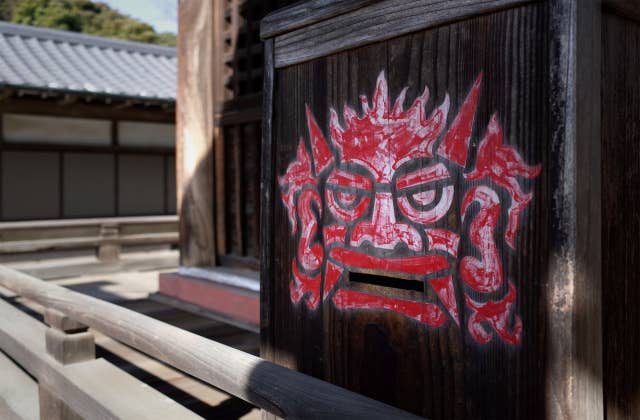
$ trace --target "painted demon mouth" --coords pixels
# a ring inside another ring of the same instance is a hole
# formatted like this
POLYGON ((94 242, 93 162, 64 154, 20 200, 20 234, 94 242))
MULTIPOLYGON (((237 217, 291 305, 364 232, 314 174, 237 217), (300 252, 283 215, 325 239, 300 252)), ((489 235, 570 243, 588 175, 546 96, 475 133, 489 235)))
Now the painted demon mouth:
POLYGON ((386 275, 394 273, 401 283, 417 279, 421 280, 425 279, 434 290, 456 323, 459 323, 452 278, 448 271, 450 267, 449 261, 445 256, 433 254, 399 257, 379 257, 343 247, 333 247, 329 253, 329 258, 327 270, 327 278, 332 283, 330 287, 337 286, 332 300, 337 307, 343 309, 382 309, 396 312, 433 326, 441 326, 446 322, 447 316, 437 303, 385 296, 351 289, 344 284, 340 285, 336 284, 339 277, 343 275, 345 269, 351 272, 378 273, 386 275))
POLYGON ((330 250, 329 257, 340 264, 348 268, 368 270, 374 270, 384 272, 393 272, 426 277, 449 269, 449 263, 446 257, 432 254, 403 257, 377 257, 354 250, 341 247, 337 247, 330 250))

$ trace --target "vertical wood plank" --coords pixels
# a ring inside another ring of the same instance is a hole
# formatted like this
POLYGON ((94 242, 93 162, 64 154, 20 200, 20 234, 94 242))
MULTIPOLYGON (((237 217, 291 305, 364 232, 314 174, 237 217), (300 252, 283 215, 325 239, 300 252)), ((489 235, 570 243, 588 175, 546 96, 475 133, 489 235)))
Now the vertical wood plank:
POLYGON ((178 210, 180 229, 180 254, 181 264, 187 266, 207 266, 215 264, 214 217, 213 149, 214 83, 215 72, 213 43, 215 6, 213 2, 202 0, 180 0, 178 6, 178 17, 179 31, 177 51, 178 57, 176 163, 178 176, 177 183, 178 210))
POLYGON ((553 419, 603 419, 601 300, 601 237, 600 104, 601 4, 595 0, 564 0, 553 3, 551 30, 552 35, 551 80, 552 147, 554 160, 550 162, 553 196, 552 209, 555 220, 552 229, 551 259, 549 264, 548 335, 546 384, 547 417, 553 419))
POLYGON ((242 127, 236 125, 233 128, 233 156, 235 172, 233 177, 234 187, 234 211, 235 227, 234 232, 236 248, 235 251, 237 255, 244 255, 244 237, 243 233, 244 227, 244 214, 243 210, 244 196, 244 191, 243 184, 249 181, 243 178, 243 134, 242 127))
POLYGON ((220 125, 214 128, 215 146, 215 172, 216 220, 216 243, 218 255, 226 255, 228 251, 226 237, 227 233, 226 220, 226 203, 225 160, 225 141, 224 130, 220 125))
POLYGON ((38 387, 39 395, 40 417, 41 420, 82 420, 82 417, 76 413, 65 403, 52 392, 49 388, 41 384, 38 387))
POLYGON ((116 217, 119 213, 119 170, 118 163, 119 149, 118 128, 118 124, 117 120, 113 119, 111 121, 111 146, 113 150, 114 155, 114 171, 113 176, 114 188, 113 213, 116 217))
POLYGON ((215 201, 216 205, 215 218, 216 249, 217 255, 225 255, 227 252, 226 233, 225 166, 225 140, 223 127, 219 123, 220 118, 223 111, 223 105, 225 89, 224 73, 225 65, 224 59, 225 53, 225 46, 224 41, 225 37, 224 14, 225 6, 223 1, 216 1, 214 4, 214 22, 213 26, 214 32, 213 36, 214 48, 213 54, 214 60, 213 67, 214 83, 217 83, 214 88, 214 105, 215 109, 214 122, 214 130, 215 182, 215 201))
POLYGON ((271 312, 273 308, 272 262, 273 226, 273 219, 274 175, 275 167, 272 136, 273 110, 274 69, 273 50, 273 39, 269 39, 264 42, 264 68, 263 101, 262 136, 261 153, 261 181, 260 188, 261 192, 260 221, 260 281, 261 285, 260 294, 260 338, 261 342, 260 351, 260 356, 272 361, 275 354, 271 344, 274 342, 271 312))
POLYGON ((603 229, 602 248, 603 254, 602 304, 603 318, 604 390, 606 418, 610 420, 640 419, 640 361, 637 354, 640 343, 640 309, 637 303, 640 299, 640 284, 637 280, 637 274, 640 269, 640 180, 640 57, 640 23, 608 13, 603 16, 602 161, 602 201, 603 229))
POLYGON ((259 258, 259 223, 260 193, 259 189, 260 181, 260 123, 245 124, 244 145, 244 154, 245 162, 243 176, 247 181, 244 186, 245 190, 244 210, 245 226, 245 250, 247 256, 259 258))

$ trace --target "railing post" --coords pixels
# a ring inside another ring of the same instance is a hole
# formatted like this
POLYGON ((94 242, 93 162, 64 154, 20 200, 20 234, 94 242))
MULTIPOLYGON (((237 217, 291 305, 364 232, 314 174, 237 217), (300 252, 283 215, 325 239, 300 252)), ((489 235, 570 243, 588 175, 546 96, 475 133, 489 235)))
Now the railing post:
POLYGON ((103 223, 100 228, 100 242, 98 249, 97 256, 99 260, 109 262, 117 261, 119 259, 120 251, 120 245, 118 241, 119 237, 119 223, 103 223))
MULTIPOLYGON (((88 327, 75 321, 58 311, 51 309, 45 309, 44 320, 49 326, 46 332, 46 348, 48 353, 61 364, 65 365, 95 359, 95 344, 93 334, 87 331, 88 327)), ((55 395, 49 387, 41 382, 39 388, 40 416, 41 420, 73 420, 82 419, 66 403, 55 395)))

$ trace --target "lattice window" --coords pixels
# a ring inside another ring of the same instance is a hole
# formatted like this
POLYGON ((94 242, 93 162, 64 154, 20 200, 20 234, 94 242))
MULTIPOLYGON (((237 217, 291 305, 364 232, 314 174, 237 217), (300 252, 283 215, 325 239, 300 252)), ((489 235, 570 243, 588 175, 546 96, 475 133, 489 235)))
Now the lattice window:
POLYGON ((222 49, 221 60, 221 85, 216 123, 216 218, 218 262, 224 265, 239 265, 257 269, 259 253, 260 171, 261 117, 264 51, 259 32, 261 19, 269 12, 295 2, 278 0, 263 1, 253 0, 225 0, 222 6, 219 45, 222 49))

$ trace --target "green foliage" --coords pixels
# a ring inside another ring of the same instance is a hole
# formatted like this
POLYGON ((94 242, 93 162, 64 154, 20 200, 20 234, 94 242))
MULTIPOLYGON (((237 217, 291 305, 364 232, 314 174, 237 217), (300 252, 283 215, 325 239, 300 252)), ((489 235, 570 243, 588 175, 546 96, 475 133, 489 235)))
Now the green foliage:
POLYGON ((120 13, 103 3, 96 3, 86 0, 0 0, 0 20, 10 15, 10 21, 23 24, 84 33, 100 36, 156 44, 175 46, 176 38, 174 34, 168 33, 158 33, 149 25, 120 13))
POLYGON ((11 20, 13 10, 20 0, 0 0, 0 20, 9 21, 11 20))

